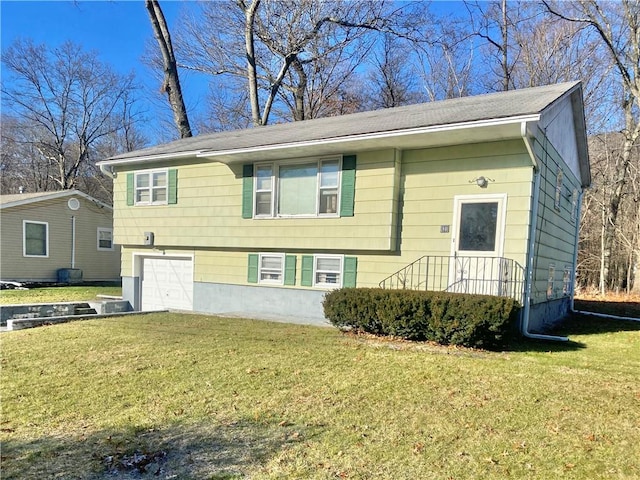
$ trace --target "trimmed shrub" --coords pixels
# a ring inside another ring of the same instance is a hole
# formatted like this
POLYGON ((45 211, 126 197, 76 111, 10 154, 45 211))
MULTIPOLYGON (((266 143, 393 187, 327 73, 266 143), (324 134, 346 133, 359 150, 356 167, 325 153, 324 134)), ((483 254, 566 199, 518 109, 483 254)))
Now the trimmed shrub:
POLYGON ((457 345, 476 348, 495 349, 504 346, 516 330, 518 316, 520 308, 517 302, 512 298, 481 295, 403 290, 392 290, 357 288, 344 288, 329 292, 325 296, 323 303, 325 317, 338 328, 347 329, 381 335, 394 336, 410 340, 429 340, 445 345, 457 345))

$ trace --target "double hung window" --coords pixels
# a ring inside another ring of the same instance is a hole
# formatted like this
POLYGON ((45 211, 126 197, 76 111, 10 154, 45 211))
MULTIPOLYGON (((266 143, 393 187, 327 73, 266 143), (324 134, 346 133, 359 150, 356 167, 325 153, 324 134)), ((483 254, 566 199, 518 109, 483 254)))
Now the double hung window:
POLYGON ((254 216, 266 218, 277 217, 308 216, 337 216, 339 211, 340 159, 323 159, 298 163, 283 163, 259 164, 254 167, 254 216))
POLYGON ((259 263, 259 283, 282 285, 284 278, 284 254, 260 254, 259 263))
POLYGON ((167 170, 156 170, 158 171, 138 172, 135 175, 135 205, 143 205, 166 204, 168 196, 167 194, 168 180, 167 170))
POLYGON ((97 249, 103 251, 113 251, 113 232, 111 228, 104 228, 98 227, 97 232, 97 249))
POLYGON ((342 286, 343 256, 319 255, 314 255, 313 278, 313 286, 334 288, 342 286))
POLYGON ((23 256, 28 257, 49 257, 48 223, 44 222, 23 220, 23 256))

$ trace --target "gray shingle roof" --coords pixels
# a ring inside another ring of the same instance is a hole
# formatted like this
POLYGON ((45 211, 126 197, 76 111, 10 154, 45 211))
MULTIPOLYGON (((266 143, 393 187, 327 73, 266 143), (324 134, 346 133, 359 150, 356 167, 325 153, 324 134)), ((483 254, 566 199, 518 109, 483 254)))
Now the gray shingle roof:
POLYGON ((162 155, 178 154, 192 152, 215 151, 273 146, 287 143, 315 141, 386 132, 400 131, 410 129, 474 122, 538 114, 562 97, 575 89, 579 82, 573 82, 473 96, 332 117, 240 130, 201 135, 111 157, 106 162, 162 155))

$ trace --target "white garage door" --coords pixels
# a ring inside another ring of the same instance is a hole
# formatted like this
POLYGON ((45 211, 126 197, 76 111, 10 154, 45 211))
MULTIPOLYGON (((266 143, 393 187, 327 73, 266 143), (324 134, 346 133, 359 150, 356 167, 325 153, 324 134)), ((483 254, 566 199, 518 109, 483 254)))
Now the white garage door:
POLYGON ((143 259, 141 286, 141 305, 143 311, 163 309, 193 310, 193 261, 189 259, 169 258, 156 258, 150 257, 143 259))

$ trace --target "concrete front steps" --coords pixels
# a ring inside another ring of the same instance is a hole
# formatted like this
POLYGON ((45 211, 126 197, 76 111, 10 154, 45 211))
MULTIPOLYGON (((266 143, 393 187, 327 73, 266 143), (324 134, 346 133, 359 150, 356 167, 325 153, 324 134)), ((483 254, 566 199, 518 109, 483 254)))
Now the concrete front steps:
POLYGON ((134 313, 128 301, 118 300, 102 300, 94 302, 77 302, 55 303, 8 305, 0 306, 0 327, 5 327, 9 331, 57 323, 62 323, 77 320, 134 313))

